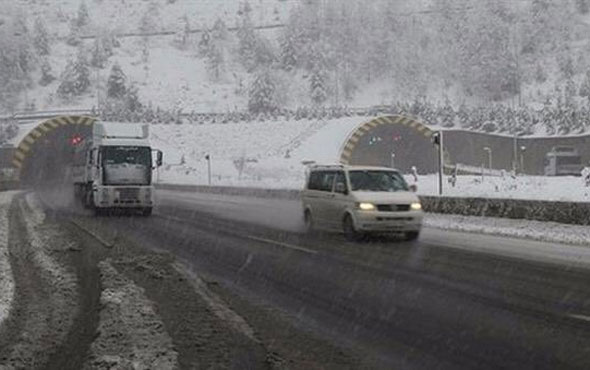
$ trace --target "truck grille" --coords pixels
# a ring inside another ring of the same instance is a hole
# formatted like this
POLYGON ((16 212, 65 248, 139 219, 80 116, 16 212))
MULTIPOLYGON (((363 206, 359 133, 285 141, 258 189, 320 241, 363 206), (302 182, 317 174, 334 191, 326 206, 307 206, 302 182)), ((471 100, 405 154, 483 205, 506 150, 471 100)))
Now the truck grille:
POLYGON ((410 205, 408 204, 398 204, 400 205, 392 204, 387 204, 385 205, 377 205, 377 210, 383 212, 405 212, 410 210, 410 205))
POLYGON ((137 188, 117 188, 117 192, 119 193, 119 201, 122 202, 136 201, 139 200, 139 189, 137 188))

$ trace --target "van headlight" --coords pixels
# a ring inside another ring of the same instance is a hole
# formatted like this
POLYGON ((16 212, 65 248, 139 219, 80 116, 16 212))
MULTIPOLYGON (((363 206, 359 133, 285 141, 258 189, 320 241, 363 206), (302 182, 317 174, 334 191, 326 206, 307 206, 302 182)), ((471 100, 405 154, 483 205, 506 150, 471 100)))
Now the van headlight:
POLYGON ((421 203, 417 202, 413 203, 412 203, 410 207, 411 209, 412 210, 417 211, 422 210, 422 206, 421 203))
POLYGON ((375 205, 371 203, 359 203, 358 207, 360 210, 367 211, 372 211, 376 209, 375 205))

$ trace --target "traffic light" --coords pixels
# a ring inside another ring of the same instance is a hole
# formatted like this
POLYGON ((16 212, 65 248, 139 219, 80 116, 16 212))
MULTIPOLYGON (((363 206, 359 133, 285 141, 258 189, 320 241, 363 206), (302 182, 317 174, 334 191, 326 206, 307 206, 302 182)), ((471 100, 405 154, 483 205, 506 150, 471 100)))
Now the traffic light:
POLYGON ((74 134, 70 139, 70 143, 72 146, 76 146, 82 143, 83 139, 83 137, 79 134, 74 134))

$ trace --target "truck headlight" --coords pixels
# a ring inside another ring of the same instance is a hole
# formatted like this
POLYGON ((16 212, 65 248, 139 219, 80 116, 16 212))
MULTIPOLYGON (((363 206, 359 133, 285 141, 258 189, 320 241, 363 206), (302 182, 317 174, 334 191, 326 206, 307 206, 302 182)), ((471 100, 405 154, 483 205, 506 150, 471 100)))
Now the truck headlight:
POLYGON ((367 211, 372 211, 376 208, 374 204, 370 203, 359 203, 359 205, 358 206, 360 210, 367 211))
POLYGON ((417 211, 422 210, 422 206, 421 203, 417 202, 416 203, 412 203, 411 205, 411 209, 415 211, 417 211))

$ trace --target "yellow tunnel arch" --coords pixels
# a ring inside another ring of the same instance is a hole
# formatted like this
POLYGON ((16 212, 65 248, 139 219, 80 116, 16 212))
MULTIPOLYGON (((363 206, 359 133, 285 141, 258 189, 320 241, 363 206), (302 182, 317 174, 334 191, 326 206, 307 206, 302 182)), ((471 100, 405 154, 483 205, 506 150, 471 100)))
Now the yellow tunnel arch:
POLYGON ((340 163, 345 164, 349 164, 353 153, 360 141, 362 137, 375 128, 382 125, 402 125, 413 129, 420 134, 427 138, 432 137, 434 131, 417 119, 412 117, 401 115, 393 115, 391 116, 384 116, 375 118, 358 126, 348 137, 340 151, 340 163))
POLYGON ((53 131, 62 126, 75 125, 80 125, 91 126, 97 119, 96 117, 86 116, 73 116, 60 116, 44 121, 39 124, 32 130, 21 140, 16 149, 13 156, 12 162, 17 171, 17 178, 20 174, 20 170, 23 166, 24 162, 31 153, 32 149, 37 142, 53 131))

